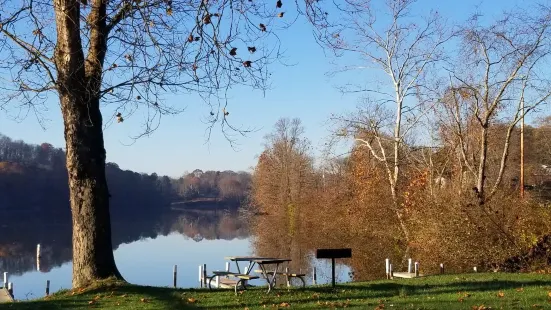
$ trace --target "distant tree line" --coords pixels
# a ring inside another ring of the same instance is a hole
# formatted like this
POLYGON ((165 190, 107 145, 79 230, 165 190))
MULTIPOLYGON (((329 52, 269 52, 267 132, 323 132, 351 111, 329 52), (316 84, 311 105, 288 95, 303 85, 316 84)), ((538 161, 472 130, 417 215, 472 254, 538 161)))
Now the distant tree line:
POLYGON ((178 195, 187 200, 191 200, 201 198, 217 198, 228 201, 241 202, 247 195, 250 188, 251 180, 251 176, 248 172, 220 171, 204 171, 197 169, 190 173, 186 173, 176 181, 176 188, 178 195))
MULTIPOLYGON (((0 134, 0 213, 10 211, 9 219, 24 219, 33 217, 40 221, 48 220, 66 222, 70 219, 68 179, 65 164, 65 152, 60 148, 56 148, 47 142, 37 145, 28 144, 22 141, 13 140, 0 134)), ((141 214, 158 212, 160 208, 168 208, 171 202, 206 197, 215 198, 233 205, 237 207, 247 192, 250 185, 250 175, 245 172, 224 171, 220 172, 210 171, 187 174, 181 178, 175 179, 165 176, 159 176, 155 173, 149 174, 120 169, 116 163, 107 163, 106 172, 111 202, 111 213, 114 220, 123 219, 131 220, 138 210, 141 214)))

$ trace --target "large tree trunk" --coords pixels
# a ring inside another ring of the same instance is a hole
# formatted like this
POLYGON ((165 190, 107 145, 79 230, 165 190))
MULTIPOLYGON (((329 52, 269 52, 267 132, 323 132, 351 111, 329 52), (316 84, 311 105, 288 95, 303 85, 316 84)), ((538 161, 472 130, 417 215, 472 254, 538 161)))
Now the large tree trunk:
POLYGON ((105 173, 105 164, 106 156, 104 146, 99 96, 99 88, 101 84, 101 68, 106 49, 104 32, 99 31, 105 28, 105 1, 94 1, 92 17, 94 28, 90 37, 92 42, 87 61, 85 61, 80 34, 80 2, 75 0, 54 0, 56 18, 57 42, 54 56, 57 73, 57 85, 64 122, 66 146, 66 162, 68 171, 73 228, 73 287, 83 287, 92 282, 110 277, 122 278, 115 264, 112 248, 109 207, 109 196, 105 173))
POLYGON ((103 139, 101 114, 99 107, 99 100, 79 100, 74 97, 64 96, 61 99, 65 129, 67 171, 68 169, 73 231, 73 287, 80 287, 85 286, 94 281, 111 277, 122 278, 115 264, 112 247, 109 206, 109 194, 105 174, 105 162, 106 156, 103 139))

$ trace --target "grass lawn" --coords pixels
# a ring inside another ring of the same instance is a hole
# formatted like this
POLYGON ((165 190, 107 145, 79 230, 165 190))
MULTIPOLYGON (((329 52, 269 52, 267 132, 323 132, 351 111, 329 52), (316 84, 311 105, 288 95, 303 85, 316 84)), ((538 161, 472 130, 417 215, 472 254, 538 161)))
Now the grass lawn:
POLYGON ((82 290, 59 292, 47 298, 31 301, 0 305, 0 309, 88 309, 92 308, 111 309, 271 309, 279 308, 308 309, 330 309, 341 308, 364 309, 479 309, 551 309, 551 275, 533 274, 516 274, 480 273, 473 274, 447 275, 413 279, 403 279, 341 284, 335 291, 323 286, 312 287, 305 289, 280 289, 268 295, 260 288, 251 289, 235 296, 233 292, 228 290, 212 291, 197 289, 177 289, 128 285, 109 282, 82 290))

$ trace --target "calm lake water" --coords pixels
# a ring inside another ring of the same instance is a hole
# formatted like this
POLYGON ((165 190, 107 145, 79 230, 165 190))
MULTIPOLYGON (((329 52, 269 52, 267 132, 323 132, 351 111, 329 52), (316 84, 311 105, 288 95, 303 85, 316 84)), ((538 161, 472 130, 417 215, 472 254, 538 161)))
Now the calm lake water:
MULTIPOLYGON (((119 269, 127 281, 137 284, 159 286, 171 286, 173 266, 178 265, 178 287, 199 287, 198 272, 199 265, 207 264, 207 270, 225 270, 225 256, 238 255, 257 255, 253 241, 255 237, 251 235, 247 227, 237 214, 228 210, 216 210, 214 211, 174 211, 156 218, 143 219, 126 222, 122 221, 113 223, 114 256, 119 269)), ((20 300, 35 299, 45 295, 46 280, 51 280, 50 292, 71 288, 71 231, 69 226, 61 224, 24 225, 25 223, 8 223, 0 219, 0 273, 9 272, 9 282, 13 282, 15 298, 20 300), (41 246, 40 270, 37 270, 36 247, 39 242, 41 246)), ((330 279, 330 264, 325 260, 317 260, 311 257, 312 253, 304 253, 311 266, 316 266, 318 283, 327 283, 330 279)), ((338 281, 350 281, 350 267, 338 264, 337 269, 338 281)), ((311 275, 308 271, 307 282, 311 284, 311 275)), ((264 285, 257 281, 250 284, 264 285)), ((235 269, 233 261, 230 268, 235 269)))

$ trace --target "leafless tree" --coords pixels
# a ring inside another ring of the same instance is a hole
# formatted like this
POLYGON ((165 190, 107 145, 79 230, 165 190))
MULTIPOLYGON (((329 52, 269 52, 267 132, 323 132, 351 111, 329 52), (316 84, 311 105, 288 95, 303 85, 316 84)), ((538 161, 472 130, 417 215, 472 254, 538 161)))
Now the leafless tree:
POLYGON ((336 3, 337 15, 331 20, 332 14, 325 14, 322 7, 315 6, 309 10, 309 15, 316 26, 319 42, 339 56, 348 54, 354 60, 359 60, 362 64, 344 66, 341 71, 362 70, 366 76, 373 75, 373 79, 366 79, 365 85, 346 85, 341 89, 345 92, 356 92, 366 96, 365 104, 351 115, 335 117, 341 125, 340 135, 352 137, 358 143, 368 148, 371 153, 383 166, 387 174, 390 193, 394 202, 392 207, 400 223, 405 240, 409 240, 409 235, 399 201, 399 184, 401 180, 403 160, 406 141, 413 132, 421 119, 430 108, 427 104, 427 99, 432 93, 424 82, 432 68, 443 58, 443 44, 450 39, 437 12, 431 12, 427 17, 420 20, 413 18, 410 12, 415 0, 388 0, 382 9, 377 3, 366 0, 348 0, 336 3))
POLYGON ((274 3, 263 4, 244 0, 207 1, 203 0, 127 0, 119 1, 97 0, 24 0, 18 1, 0 0, 0 76, 2 80, 0 104, 1 109, 20 108, 38 112, 52 96, 58 98, 64 122, 67 164, 73 220, 73 286, 79 287, 96 280, 113 276, 122 278, 114 262, 111 243, 109 204, 109 194, 105 177, 105 153, 103 135, 104 123, 114 120, 121 122, 139 107, 146 108, 145 134, 150 133, 157 125, 162 115, 181 112, 182 107, 168 105, 163 99, 164 94, 175 93, 199 94, 208 103, 220 103, 224 106, 212 106, 209 120, 226 125, 229 112, 225 107, 224 94, 233 85, 244 85, 262 89, 269 74, 265 66, 278 56, 278 39, 272 30, 277 24, 281 5, 274 3))
POLYGON ((539 6, 531 8, 532 14, 526 10, 521 10, 505 13, 501 19, 489 25, 483 25, 475 15, 468 24, 460 29, 459 34, 462 41, 461 50, 456 62, 448 69, 450 73, 449 86, 442 97, 443 127, 452 133, 460 155, 462 165, 471 177, 478 202, 482 204, 496 193, 502 181, 507 165, 512 134, 521 119, 527 114, 549 101, 551 94, 551 82, 546 71, 551 51, 550 38, 551 14, 550 7, 539 6), (506 133, 501 143, 500 163, 497 172, 490 175, 488 169, 489 130, 495 124, 506 124, 506 133), (491 183, 488 193, 486 188, 490 178, 491 183))

